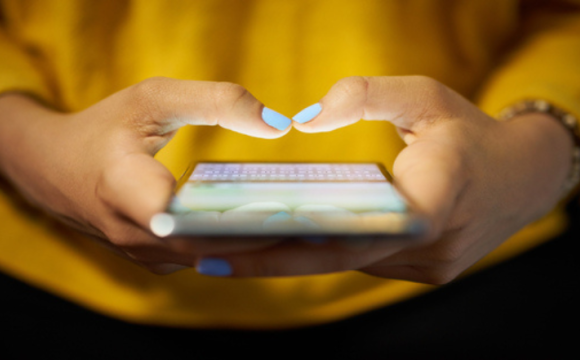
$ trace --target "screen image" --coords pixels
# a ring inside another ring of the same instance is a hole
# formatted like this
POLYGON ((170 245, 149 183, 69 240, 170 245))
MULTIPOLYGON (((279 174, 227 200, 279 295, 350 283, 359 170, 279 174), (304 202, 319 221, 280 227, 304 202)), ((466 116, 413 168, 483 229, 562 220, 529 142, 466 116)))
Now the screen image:
POLYGON ((160 232, 175 231, 176 219, 181 223, 179 227, 189 228, 200 234, 324 234, 400 233, 407 232, 411 224, 407 203, 391 183, 389 174, 376 163, 198 163, 186 180, 181 186, 169 209, 169 213, 173 215, 173 222, 167 220, 166 229, 160 232))

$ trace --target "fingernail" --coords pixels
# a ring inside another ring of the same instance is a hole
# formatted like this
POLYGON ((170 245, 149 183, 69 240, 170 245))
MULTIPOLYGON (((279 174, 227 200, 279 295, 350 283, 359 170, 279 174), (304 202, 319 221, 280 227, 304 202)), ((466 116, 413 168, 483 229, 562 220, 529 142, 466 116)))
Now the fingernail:
POLYGON ((277 112, 266 107, 264 107, 262 113, 262 119, 269 125, 279 130, 284 130, 291 124, 291 120, 283 115, 277 112))
POLYGON ((317 224, 317 223, 310 219, 304 216, 299 216, 294 219, 294 220, 299 223, 309 228, 315 228, 317 229, 321 227, 317 224))
POLYGON ((299 123, 305 123, 311 120, 315 117, 320 113, 322 109, 320 104, 316 103, 304 109, 297 114, 292 118, 295 121, 299 123))
POLYGON ((274 226, 279 223, 285 222, 291 219, 292 219, 292 215, 291 215, 284 211, 281 211, 269 217, 264 221, 263 226, 267 227, 271 225, 274 226))
POLYGON ((196 268, 197 272, 204 275, 213 276, 228 276, 232 275, 232 269, 230 264, 226 260, 217 258, 202 258, 199 262, 196 268))

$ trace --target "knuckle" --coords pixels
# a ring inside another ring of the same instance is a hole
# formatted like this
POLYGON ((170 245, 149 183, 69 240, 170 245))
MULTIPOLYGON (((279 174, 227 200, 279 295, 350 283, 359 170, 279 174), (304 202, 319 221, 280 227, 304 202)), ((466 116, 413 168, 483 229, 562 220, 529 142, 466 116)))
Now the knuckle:
POLYGON ((117 185, 126 178, 127 174, 125 163, 123 160, 117 160, 106 166, 100 173, 97 179, 95 187, 95 196, 109 206, 114 206, 117 202, 119 198, 119 192, 117 189, 117 185))
POLYGON ((136 84, 131 87, 131 92, 133 99, 138 101, 140 103, 147 103, 158 98, 159 95, 167 86, 169 79, 164 77, 153 77, 142 81, 136 84))
POLYGON ((430 91, 437 92, 444 88, 444 85, 442 84, 438 81, 430 77, 421 75, 417 75, 412 77, 413 80, 419 87, 430 91))
POLYGON ((96 197, 108 205, 111 205, 112 200, 115 198, 114 190, 115 179, 117 178, 116 171, 111 171, 111 169, 105 169, 99 176, 96 182, 95 191, 96 197))
POLYGON ((440 267, 446 267, 454 265, 462 259, 463 253, 459 247, 452 248, 446 247, 442 249, 434 249, 431 253, 429 259, 431 263, 435 266, 440 267))
MULTIPOLYGON (((436 252, 441 252, 445 245, 448 246, 451 241, 448 236, 450 236, 447 230, 449 220, 443 220, 439 221, 431 221, 428 226, 426 233, 421 237, 421 242, 422 246, 419 251, 424 251, 428 254, 432 254, 436 252)), ((413 175, 404 171, 407 169, 400 169, 400 176, 403 180, 413 175)))
POLYGON ((429 252, 429 256, 426 262, 427 265, 421 271, 424 277, 423 282, 436 285, 444 285, 454 280, 462 271, 461 265, 463 258, 463 250, 459 247, 445 247, 440 249, 433 249, 429 252))
POLYGON ((215 88, 213 92, 215 115, 212 119, 208 119, 210 125, 219 125, 219 118, 224 118, 236 105, 240 100, 252 97, 248 90, 242 86, 238 84, 227 82, 215 82, 215 88))
POLYGON ((167 91, 170 86, 169 82, 171 79, 163 77, 153 77, 142 81, 134 85, 130 89, 129 104, 131 111, 136 112, 137 117, 149 116, 154 118, 158 116, 160 111, 163 107, 161 106, 160 102, 163 97, 162 94, 167 91))
POLYGON ((352 96, 356 94, 366 93, 369 85, 368 81, 365 77, 359 76, 353 76, 349 77, 343 78, 336 83, 335 88, 349 96, 352 96))
POLYGON ((146 238, 143 234, 142 230, 131 224, 127 224, 123 222, 118 222, 114 221, 107 224, 107 226, 103 231, 104 234, 109 242, 125 252, 132 252, 137 254, 139 249, 141 249, 146 242, 146 238))
POLYGON ((423 272, 424 279, 422 279, 424 283, 435 285, 443 285, 448 284, 457 278, 460 273, 453 267, 443 266, 445 267, 440 267, 430 268, 423 272))
POLYGON ((122 227, 118 227, 105 232, 107 238, 110 242, 124 251, 130 250, 135 247, 135 242, 127 231, 122 227))
POLYGON ((420 92, 423 96, 420 98, 427 100, 429 105, 437 109, 444 109, 446 105, 448 105, 451 93, 449 90, 449 88, 440 82, 430 77, 426 76, 413 76, 412 80, 415 84, 416 88, 420 90, 420 92))
POLYGON ((177 179, 168 171, 166 172, 162 172, 160 175, 161 178, 169 185, 168 187, 174 190, 177 184, 177 179))
POLYGON ((217 82, 215 92, 215 97, 218 103, 222 105, 229 104, 235 104, 239 100, 249 95, 249 91, 241 85, 233 83, 227 82, 217 82))

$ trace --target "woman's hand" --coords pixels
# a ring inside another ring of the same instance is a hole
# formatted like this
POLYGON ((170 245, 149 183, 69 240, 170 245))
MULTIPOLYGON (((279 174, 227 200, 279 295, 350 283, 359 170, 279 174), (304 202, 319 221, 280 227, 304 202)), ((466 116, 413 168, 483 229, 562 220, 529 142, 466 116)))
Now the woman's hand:
MULTIPOLYGON (((401 242, 378 241, 351 246, 336 241, 323 244, 285 243, 251 253, 209 257, 200 261, 201 269, 206 261, 228 269, 232 276, 281 276, 325 273, 356 269, 378 276, 438 284, 449 282, 524 226, 546 214, 557 202, 561 195, 561 189, 570 167, 571 137, 556 120, 542 114, 528 114, 503 123, 491 118, 465 99, 440 83, 425 77, 353 77, 340 80, 320 102, 322 111, 309 122, 293 124, 295 128, 304 132, 318 132, 329 131, 355 123, 360 119, 389 121, 396 125, 407 146, 398 156, 394 165, 394 176, 398 185, 430 220, 431 228, 421 245, 410 247, 401 242)), ((350 146, 364 146, 364 139, 352 139, 350 146)))
POLYGON ((198 256, 209 252, 215 254, 260 248, 268 244, 263 241, 228 241, 212 242, 201 239, 179 239, 161 240, 150 233, 148 224, 153 215, 164 210, 171 197, 174 186, 174 179, 167 169, 154 159, 153 155, 164 146, 182 125, 216 125, 248 135, 263 138, 278 138, 289 131, 290 120, 268 110, 241 86, 235 84, 176 80, 163 78, 153 78, 123 90, 78 113, 64 114, 49 110, 24 95, 8 94, 0 99, 0 170, 29 200, 75 228, 99 239, 110 248, 155 272, 162 273, 193 265, 198 256))

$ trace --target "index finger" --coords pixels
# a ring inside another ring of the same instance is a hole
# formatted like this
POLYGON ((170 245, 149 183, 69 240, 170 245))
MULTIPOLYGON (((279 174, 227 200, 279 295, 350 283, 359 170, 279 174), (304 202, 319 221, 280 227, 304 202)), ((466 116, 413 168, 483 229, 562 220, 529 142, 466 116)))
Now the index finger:
POLYGON ((127 108, 126 121, 135 136, 145 137, 145 151, 152 155, 167 143, 175 131, 182 126, 191 125, 220 126, 243 134, 261 138, 272 139, 282 136, 290 130, 291 120, 273 110, 267 108, 242 86, 233 83, 201 81, 181 80, 166 78, 151 78, 126 89, 122 91, 122 96, 110 100, 122 102, 118 108, 127 108))
POLYGON ((322 111, 310 121, 303 123, 295 122, 293 127, 303 132, 326 132, 356 123, 360 120, 382 120, 389 121, 398 127, 415 132, 420 131, 423 126, 432 122, 447 112, 447 106, 457 94, 450 89, 436 81, 426 77, 420 76, 386 77, 350 77, 342 79, 335 84, 320 102, 322 111))

